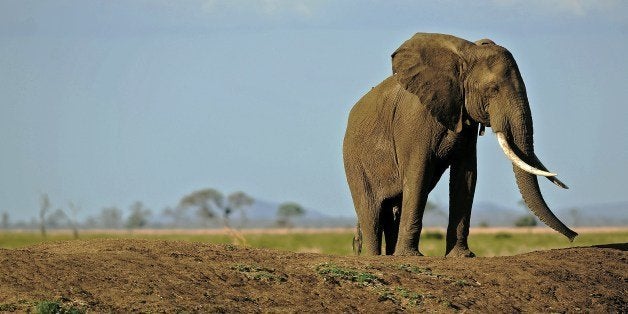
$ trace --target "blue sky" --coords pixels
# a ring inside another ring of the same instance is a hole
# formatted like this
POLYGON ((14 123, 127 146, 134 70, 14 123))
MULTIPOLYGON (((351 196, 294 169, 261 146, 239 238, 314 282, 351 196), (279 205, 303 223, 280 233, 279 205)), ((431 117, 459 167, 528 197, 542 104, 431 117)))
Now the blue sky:
MULTIPOLYGON (((512 51, 526 83, 534 120, 537 155, 572 188, 561 191, 545 180, 540 185, 551 208, 557 208, 628 200, 624 183, 628 170, 628 107, 625 100, 628 92, 628 2, 622 1, 379 1, 159 1, 0 1, 0 6, 0 211, 8 211, 13 219, 29 219, 37 214, 40 193, 48 193, 54 207, 66 207, 69 200, 81 206, 83 217, 109 205, 126 208, 137 199, 156 211, 176 204, 183 195, 200 188, 213 187, 226 193, 241 190, 258 198, 280 202, 292 200, 325 213, 349 216, 354 212, 343 172, 341 146, 348 113, 354 102, 391 73, 390 54, 416 31, 448 33, 470 40, 490 38, 512 51)), ((493 135, 489 133, 478 141, 479 174, 476 201, 489 201, 515 208, 519 198, 510 164, 500 151, 493 135)), ((447 180, 446 175, 430 198, 440 203, 447 203, 447 180)))

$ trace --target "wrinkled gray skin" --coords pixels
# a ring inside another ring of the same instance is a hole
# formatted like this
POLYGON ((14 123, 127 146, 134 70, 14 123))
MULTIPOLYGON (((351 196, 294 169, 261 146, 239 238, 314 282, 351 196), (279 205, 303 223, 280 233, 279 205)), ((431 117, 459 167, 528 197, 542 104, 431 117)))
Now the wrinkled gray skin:
MULTIPOLYGON (((392 54, 393 74, 361 98, 351 111, 343 145, 343 153, 346 174, 358 218, 358 225, 354 239, 354 251, 364 250, 367 255, 381 255, 382 235, 385 235, 385 253, 397 255, 421 255, 418 249, 424 210, 428 195, 446 169, 450 166, 450 210, 446 244, 446 256, 474 256, 467 244, 470 217, 477 175, 476 158, 476 144, 479 125, 490 126, 493 132, 502 132, 515 153, 528 164, 543 170, 547 170, 534 154, 532 120, 524 83, 512 55, 504 48, 486 39, 474 43, 450 35, 417 33, 392 54)), ((517 185, 526 204, 543 222, 572 240, 577 234, 564 225, 549 209, 540 192, 536 176, 513 166, 517 185)), ((548 177, 551 181, 564 188, 564 184, 554 177, 548 177)))

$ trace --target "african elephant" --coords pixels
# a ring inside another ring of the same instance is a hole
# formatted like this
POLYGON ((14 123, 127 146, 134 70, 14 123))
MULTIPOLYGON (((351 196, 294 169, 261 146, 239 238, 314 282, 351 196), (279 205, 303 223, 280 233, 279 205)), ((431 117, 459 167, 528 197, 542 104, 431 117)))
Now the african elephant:
POLYGON ((477 174, 476 142, 478 135, 483 135, 485 126, 491 127, 507 157, 512 161, 516 181, 524 201, 541 221, 572 240, 578 235, 562 223, 547 206, 539 189, 537 175, 545 176, 559 187, 568 188, 545 168, 534 153, 532 118, 523 80, 513 57, 508 50, 487 39, 472 42, 449 35, 417 33, 398 48, 392 55, 392 75, 372 89, 357 102, 350 112, 343 144, 343 157, 347 179, 358 218, 358 231, 362 236, 353 240, 364 245, 365 254, 381 255, 382 233, 385 239, 385 253, 397 255, 422 255, 418 249, 424 209, 428 196, 446 169, 450 166, 450 209, 446 240, 446 256, 472 256, 467 241, 477 174))

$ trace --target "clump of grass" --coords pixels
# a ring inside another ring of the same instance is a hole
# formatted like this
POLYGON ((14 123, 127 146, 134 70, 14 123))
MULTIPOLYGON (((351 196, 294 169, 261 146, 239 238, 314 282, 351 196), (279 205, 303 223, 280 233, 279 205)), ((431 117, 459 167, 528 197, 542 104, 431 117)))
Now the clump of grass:
POLYGON ((402 298, 406 300, 406 301, 409 305, 416 306, 420 304, 424 296, 420 294, 406 289, 402 287, 397 287, 397 292, 402 298))
POLYGON ((13 312, 17 311, 17 306, 14 304, 0 304, 0 311, 5 312, 13 312))
POLYGON ((385 283, 384 280, 371 273, 367 272, 361 272, 354 269, 348 268, 343 268, 336 265, 332 263, 323 263, 316 266, 317 273, 323 277, 327 281, 338 283, 342 280, 345 281, 355 282, 366 286, 371 285, 380 285, 385 283))
POLYGON ((512 238, 512 234, 505 232, 497 232, 494 237, 496 238, 494 239, 508 239, 512 238))
POLYGON ((424 296, 418 293, 407 289, 403 287, 397 287, 394 289, 385 287, 378 290, 378 302, 390 301, 397 305, 401 305, 403 307, 415 307, 419 305, 423 300, 424 296))
POLYGON ((35 306, 35 313, 42 314, 82 314, 86 312, 84 310, 73 307, 64 307, 59 301, 53 301, 45 300, 38 302, 35 306))
POLYGON ((419 267, 408 264, 402 264, 398 266, 398 269, 406 271, 414 274, 433 275, 432 270, 429 268, 419 267))
POLYGON ((471 286, 472 285, 465 280, 461 279, 462 280, 458 280, 454 282, 454 285, 461 287, 467 286, 471 286))
POLYGON ((389 300, 393 302, 393 303, 397 303, 398 302, 396 298, 395 299, 395 294, 391 291, 387 289, 384 289, 380 291, 378 297, 378 301, 381 302, 387 301, 389 300))
POLYGON ((421 235, 422 240, 423 239, 432 239, 439 240, 444 239, 445 235, 442 232, 438 231, 428 231, 421 235))
POLYGON ((229 251, 233 251, 237 250, 237 246, 233 244, 224 244, 224 246, 225 250, 229 251))
POLYGON ((237 264, 233 266, 232 265, 231 269, 241 272, 245 274, 247 278, 252 279, 257 281, 272 282, 283 282, 287 281, 287 276, 279 274, 275 274, 275 270, 271 268, 266 268, 254 265, 237 264))

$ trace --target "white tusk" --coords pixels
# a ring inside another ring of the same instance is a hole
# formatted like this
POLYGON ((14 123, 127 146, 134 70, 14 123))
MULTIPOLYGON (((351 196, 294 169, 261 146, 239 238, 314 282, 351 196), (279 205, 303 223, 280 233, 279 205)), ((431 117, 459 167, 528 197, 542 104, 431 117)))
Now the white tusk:
POLYGON ((505 134, 501 132, 497 132, 496 135, 500 146, 504 152, 507 157, 512 161, 512 163, 523 170, 532 174, 548 177, 552 177, 557 175, 557 174, 546 171, 541 170, 531 166, 526 163, 517 156, 512 150, 509 146, 506 138, 505 134))

